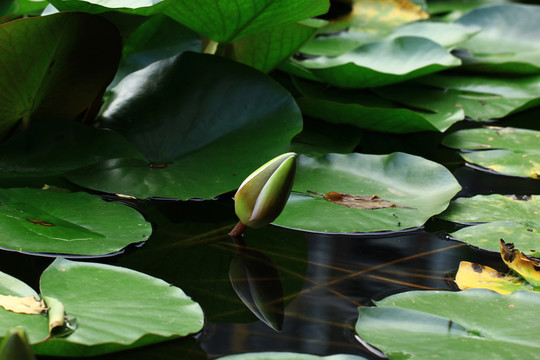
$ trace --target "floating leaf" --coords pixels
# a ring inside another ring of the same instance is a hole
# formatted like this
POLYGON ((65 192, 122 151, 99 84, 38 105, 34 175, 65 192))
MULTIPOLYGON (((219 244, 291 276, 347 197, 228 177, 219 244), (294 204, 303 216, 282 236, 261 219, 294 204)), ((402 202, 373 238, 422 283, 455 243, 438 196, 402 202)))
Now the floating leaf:
POLYGON ((121 45, 118 31, 110 22, 97 16, 81 13, 62 13, 49 16, 20 19, 0 25, 0 84, 3 89, 0 95, 0 135, 4 134, 12 128, 22 119, 24 126, 28 126, 29 121, 52 117, 73 119, 79 115, 97 99, 113 77, 119 60, 121 45))
POLYGON ((519 274, 529 283, 534 286, 540 286, 540 260, 530 258, 523 253, 516 249, 512 243, 505 243, 504 240, 500 239, 500 245, 501 257, 507 266, 519 274))
POLYGON ((507 128, 489 127, 490 128, 462 130, 452 133, 443 140, 442 144, 456 149, 475 150, 486 150, 469 153, 462 153, 461 156, 467 161, 498 172, 508 175, 530 177, 536 179, 540 178, 540 148, 537 146, 540 141, 540 131, 506 127, 507 128))
POLYGON ((0 241, 0 246, 19 251, 87 255, 95 255, 106 254, 120 250, 129 244, 144 241, 149 237, 152 231, 151 226, 137 211, 119 203, 106 202, 95 196, 80 192, 76 193, 57 192, 52 190, 45 190, 22 188, 0 189, 0 227, 4 235, 0 241))
POLYGON ((187 199, 195 197, 208 199, 237 188, 243 179, 252 171, 270 158, 288 151, 292 137, 300 131, 302 120, 300 112, 292 97, 285 89, 256 70, 220 57, 189 52, 185 52, 177 57, 157 62, 128 76, 113 89, 113 99, 103 112, 103 126, 117 130, 139 148, 146 158, 112 158, 94 166, 90 166, 69 174, 68 179, 80 185, 102 191, 131 195, 139 198, 158 197, 187 199), (157 101, 161 106, 155 107, 157 101))
POLYGON ((321 57, 305 60, 298 64, 307 68, 317 76, 332 85, 348 88, 362 88, 386 85, 425 75, 460 65, 460 60, 453 56, 440 45, 426 38, 404 36, 367 44, 337 57, 321 57))
POLYGON ((508 294, 518 290, 532 290, 532 286, 525 281, 521 277, 512 276, 501 273, 490 267, 465 261, 461 261, 456 276, 455 281, 461 290, 464 290, 474 288, 480 288, 493 290, 501 294, 508 294))
POLYGON ((460 46, 468 51, 459 55, 463 59, 465 68, 476 70, 500 73, 504 72, 521 74, 536 73, 540 72, 540 31, 536 25, 540 20, 540 7, 520 4, 499 4, 477 8, 469 12, 455 22, 465 26, 481 27, 481 32, 460 46))
MULTIPOLYGON (((203 314, 201 308, 187 297, 181 290, 161 280, 129 269, 94 263, 74 262, 58 258, 43 272, 40 282, 40 286, 43 297, 47 299, 56 298, 65 306, 67 316, 77 318, 77 329, 65 337, 52 337, 43 342, 48 336, 49 325, 46 316, 17 314, 0 309, 0 330, 4 332, 11 327, 19 325, 28 332, 30 342, 37 354, 60 356, 90 356, 139 346, 175 337, 184 336, 200 330, 203 324, 203 314)), ((19 282, 11 277, 10 283, 20 287, 19 282)), ((0 273, 0 277, 10 279, 7 275, 0 273)))
POLYGON ((461 76, 456 74, 448 75, 436 74, 419 79, 414 83, 409 83, 374 89, 375 93, 384 98, 418 110, 433 111, 437 112, 441 109, 462 109, 466 115, 474 120, 481 121, 499 118, 538 105, 540 101, 540 76, 531 76, 515 78, 476 76, 461 76))
POLYGON ((274 223, 281 226, 320 232, 357 232, 396 231, 423 225, 428 218, 444 210, 450 200, 460 188, 453 176, 442 166, 419 157, 401 153, 395 153, 388 155, 370 155, 354 153, 345 155, 331 154, 317 158, 299 157, 297 173, 291 196, 282 213, 274 223), (323 193, 332 191, 361 196, 372 196, 376 194, 389 202, 403 206, 380 209, 376 211, 339 206, 321 197, 308 194, 308 190, 323 193))
POLYGON ((359 307, 359 319, 356 324, 356 332, 365 341, 381 350, 391 359, 462 358, 471 357, 471 354, 479 354, 483 357, 492 358, 534 358, 540 348, 538 337, 540 326, 535 316, 540 304, 540 294, 528 291, 518 291, 508 295, 502 295, 490 290, 480 289, 473 289, 458 292, 436 291, 411 291, 391 296, 377 302, 375 307, 359 307))
POLYGON ((486 223, 464 228, 450 234, 452 237, 478 247, 494 251, 500 251, 499 239, 503 238, 516 244, 516 246, 528 254, 533 255, 540 253, 540 234, 538 230, 540 226, 539 207, 539 197, 534 195, 521 197, 494 194, 490 195, 479 195, 469 198, 459 198, 452 202, 446 211, 438 216, 444 220, 467 224, 486 223))

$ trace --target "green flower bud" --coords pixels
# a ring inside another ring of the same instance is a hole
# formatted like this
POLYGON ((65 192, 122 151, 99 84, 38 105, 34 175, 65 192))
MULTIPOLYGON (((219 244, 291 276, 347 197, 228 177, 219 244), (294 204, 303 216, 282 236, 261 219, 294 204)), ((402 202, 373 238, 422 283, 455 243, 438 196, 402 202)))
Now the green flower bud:
POLYGON ((262 166, 245 179, 235 195, 235 211, 241 222, 248 227, 257 228, 264 226, 275 220, 279 215, 283 209, 288 199, 294 180, 296 165, 296 159, 297 155, 294 153, 285 153, 271 160, 262 166))

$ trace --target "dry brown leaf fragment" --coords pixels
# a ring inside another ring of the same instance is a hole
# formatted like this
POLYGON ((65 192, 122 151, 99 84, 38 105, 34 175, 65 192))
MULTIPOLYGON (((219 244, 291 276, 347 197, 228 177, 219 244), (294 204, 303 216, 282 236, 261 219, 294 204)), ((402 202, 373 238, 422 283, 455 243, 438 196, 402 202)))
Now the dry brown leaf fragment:
POLYGON ((500 247, 501 257, 507 266, 519 274, 533 286, 540 286, 540 260, 530 257, 514 248, 514 244, 510 243, 505 243, 503 239, 500 239, 500 247))
POLYGON ((33 296, 24 297, 20 297, 9 295, 0 295, 0 306, 4 308, 5 310, 17 313, 26 314, 40 314, 48 309, 45 305, 42 300, 38 300, 33 296))
POLYGON ((351 208, 372 210, 377 209, 397 207, 404 208, 410 208, 408 207, 395 204, 383 199, 377 195, 366 196, 354 195, 345 193, 333 192, 329 192, 325 194, 322 194, 308 190, 309 193, 315 194, 321 196, 326 199, 326 200, 339 205, 351 208))

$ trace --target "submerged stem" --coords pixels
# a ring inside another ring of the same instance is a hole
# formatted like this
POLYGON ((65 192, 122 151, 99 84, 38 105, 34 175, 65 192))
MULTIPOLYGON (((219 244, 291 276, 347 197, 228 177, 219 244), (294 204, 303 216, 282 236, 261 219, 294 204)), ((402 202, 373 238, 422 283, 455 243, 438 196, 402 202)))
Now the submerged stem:
POLYGON ((244 225, 240 220, 235 227, 231 231, 228 235, 232 237, 238 237, 242 236, 242 235, 247 227, 248 226, 244 225))

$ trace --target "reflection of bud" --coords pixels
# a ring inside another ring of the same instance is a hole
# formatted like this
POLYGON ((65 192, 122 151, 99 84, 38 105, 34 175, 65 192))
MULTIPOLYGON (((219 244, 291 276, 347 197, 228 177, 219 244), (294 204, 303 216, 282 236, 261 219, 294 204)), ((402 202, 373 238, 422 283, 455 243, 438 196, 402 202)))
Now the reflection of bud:
POLYGON ((293 184, 296 167, 296 153, 286 153, 271 160, 262 166, 254 172, 243 182, 235 195, 235 211, 242 224, 249 227, 258 228, 268 224, 277 218, 283 209, 288 199, 293 184))

